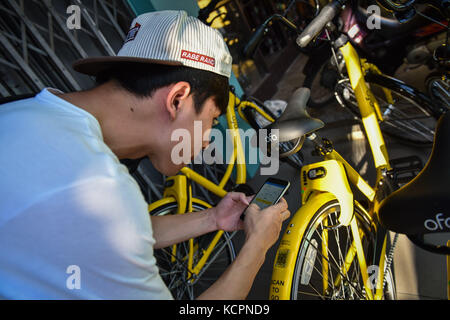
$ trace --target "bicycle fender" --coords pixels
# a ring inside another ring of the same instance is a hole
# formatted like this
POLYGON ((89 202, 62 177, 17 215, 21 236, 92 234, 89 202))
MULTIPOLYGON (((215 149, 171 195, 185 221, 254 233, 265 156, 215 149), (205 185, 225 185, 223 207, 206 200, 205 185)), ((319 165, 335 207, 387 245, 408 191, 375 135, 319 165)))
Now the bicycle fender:
POLYGON ((338 200, 341 210, 338 220, 343 225, 348 226, 352 220, 354 208, 353 207, 353 194, 349 185, 347 176, 343 164, 335 160, 328 160, 307 165, 302 167, 301 177, 302 189, 302 202, 304 205, 314 191, 327 192, 332 194, 338 200))
POLYGON ((175 197, 164 197, 148 205, 148 212, 150 213, 161 206, 163 206, 172 202, 176 202, 176 201, 175 197))
POLYGON ((291 295, 292 281, 297 259, 297 255, 303 238, 304 233, 314 214, 326 203, 336 199, 331 193, 313 192, 307 202, 302 205, 292 217, 286 230, 283 235, 275 258, 270 287, 269 300, 289 300, 291 295))
POLYGON ((165 205, 171 202, 176 201, 178 206, 178 214, 188 212, 189 208, 193 203, 200 204, 206 207, 211 207, 211 205, 206 202, 196 198, 192 198, 192 191, 186 175, 176 175, 176 176, 167 177, 163 194, 163 198, 149 205, 148 210, 150 212, 154 210, 160 206, 165 205))
POLYGON ((164 198, 169 197, 173 197, 177 200, 178 206, 178 212, 179 214, 187 212, 189 209, 189 203, 190 187, 188 183, 187 177, 184 175, 177 175, 166 178, 165 187, 163 195, 164 198))

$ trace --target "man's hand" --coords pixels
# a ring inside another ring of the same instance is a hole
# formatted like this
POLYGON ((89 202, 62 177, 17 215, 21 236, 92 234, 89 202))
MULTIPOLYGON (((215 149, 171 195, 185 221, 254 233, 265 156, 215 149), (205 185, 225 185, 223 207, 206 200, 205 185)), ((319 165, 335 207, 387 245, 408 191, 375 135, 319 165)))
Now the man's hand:
POLYGON ((231 231, 245 229, 247 241, 250 238, 257 238, 267 251, 277 240, 282 226, 282 222, 286 220, 290 215, 286 201, 283 197, 277 204, 262 210, 254 203, 247 208, 250 202, 254 196, 246 197, 244 193, 233 192, 229 192, 219 203, 216 207, 212 208, 210 214, 218 230, 231 231), (239 218, 247 207, 245 223, 239 218))
POLYGON ((244 228, 243 222, 240 217, 253 197, 246 197, 244 193, 230 192, 219 202, 217 206, 201 211, 182 214, 158 216, 151 216, 151 220, 153 229, 153 236, 155 240, 154 248, 159 249, 188 240, 216 230, 232 231, 239 230, 244 228))
MULTIPOLYGON (((286 201, 282 198, 279 203, 266 208, 262 210, 255 204, 250 205, 246 211, 244 224, 246 236, 246 240, 237 257, 220 278, 209 288, 200 295, 198 299, 223 299, 227 300, 244 299, 247 297, 257 273, 263 264, 267 250, 277 241, 281 228, 282 222, 288 218, 290 214, 286 201)), ((236 209, 229 216, 234 218, 229 221, 233 221, 235 225, 243 225, 239 218, 242 211, 237 210, 237 208, 245 208, 245 200, 249 201, 251 198, 244 198, 240 195, 227 195, 217 207, 225 209, 230 208, 236 209)), ((217 211, 225 216, 228 216, 227 212, 221 211, 217 211)))
POLYGON ((246 211, 245 225, 246 241, 254 241, 260 245, 262 250, 263 249, 267 250, 278 240, 283 221, 289 218, 290 214, 286 200, 282 197, 279 202, 262 210, 255 204, 251 204, 246 211))
POLYGON ((229 192, 218 204, 211 212, 211 216, 214 220, 215 224, 218 229, 230 232, 231 231, 239 230, 244 228, 244 224, 240 217, 246 208, 253 197, 254 196, 246 197, 244 193, 234 192, 229 192))

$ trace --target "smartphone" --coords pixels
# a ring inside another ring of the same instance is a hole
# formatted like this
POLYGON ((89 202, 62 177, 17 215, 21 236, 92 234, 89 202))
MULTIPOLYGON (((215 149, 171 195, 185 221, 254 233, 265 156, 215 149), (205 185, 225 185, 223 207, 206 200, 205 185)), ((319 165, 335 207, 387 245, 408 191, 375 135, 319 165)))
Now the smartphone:
MULTIPOLYGON (((254 203, 258 205, 262 209, 268 207, 277 203, 286 192, 290 186, 290 182, 284 180, 273 178, 268 178, 259 190, 250 203, 250 204, 254 203)), ((244 219, 245 215, 245 209, 244 212, 241 216, 241 219, 244 219)))

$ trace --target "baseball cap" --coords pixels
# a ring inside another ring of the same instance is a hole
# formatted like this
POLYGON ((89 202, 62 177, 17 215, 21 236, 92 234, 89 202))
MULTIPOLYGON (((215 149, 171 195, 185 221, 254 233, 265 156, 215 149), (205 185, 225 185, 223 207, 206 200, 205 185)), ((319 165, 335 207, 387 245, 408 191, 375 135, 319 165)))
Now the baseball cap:
POLYGON ((146 13, 138 16, 133 20, 123 45, 116 56, 91 57, 76 61, 73 65, 74 70, 84 74, 95 76, 107 69, 127 62, 142 63, 152 63, 177 66, 184 66, 213 72, 229 78, 231 73, 232 58, 225 42, 219 31, 206 25, 196 18, 188 15, 186 11, 167 10, 146 13))

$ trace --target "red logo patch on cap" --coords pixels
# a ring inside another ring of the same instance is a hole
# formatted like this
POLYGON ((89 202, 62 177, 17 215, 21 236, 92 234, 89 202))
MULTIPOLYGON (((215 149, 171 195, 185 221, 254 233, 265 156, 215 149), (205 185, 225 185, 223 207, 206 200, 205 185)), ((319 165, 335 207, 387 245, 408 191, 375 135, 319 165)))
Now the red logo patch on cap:
POLYGON ((135 26, 129 30, 129 31, 126 37, 125 42, 126 43, 130 41, 134 40, 141 26, 140 24, 136 22, 135 26))
POLYGON ((181 58, 190 60, 202 63, 215 67, 215 59, 211 57, 197 53, 184 50, 182 50, 181 53, 181 58))

